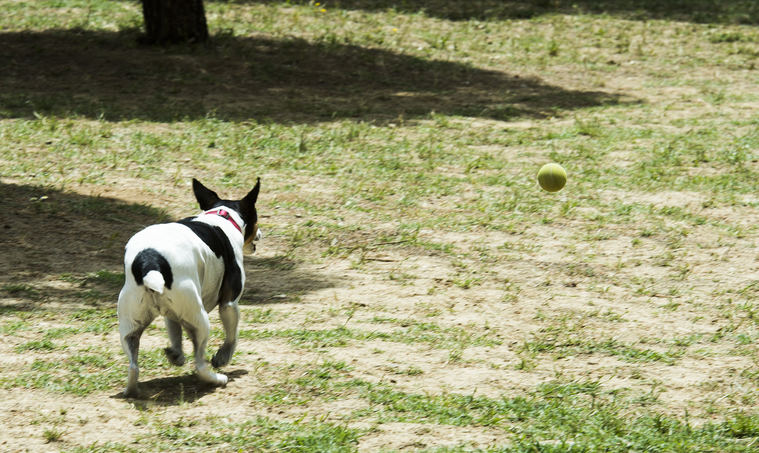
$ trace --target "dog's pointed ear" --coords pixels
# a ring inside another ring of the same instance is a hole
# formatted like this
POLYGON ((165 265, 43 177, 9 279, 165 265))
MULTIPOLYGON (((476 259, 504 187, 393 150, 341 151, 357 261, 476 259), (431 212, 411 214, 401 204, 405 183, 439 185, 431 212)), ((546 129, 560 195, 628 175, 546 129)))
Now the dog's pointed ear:
POLYGON ((197 179, 193 178, 193 191, 201 209, 204 211, 211 209, 220 199, 217 194, 213 191, 207 188, 201 183, 197 179))
POLYGON ((250 206, 254 206, 257 200, 260 188, 260 177, 259 177, 256 184, 252 190, 243 198, 242 203, 244 205, 250 206))
MULTIPOLYGON (((241 208, 241 213, 246 224, 250 225, 254 227, 257 222, 257 214, 255 206, 260 188, 260 177, 259 177, 255 186, 240 202, 241 208)), ((250 234, 255 234, 255 231, 251 230, 250 234)))

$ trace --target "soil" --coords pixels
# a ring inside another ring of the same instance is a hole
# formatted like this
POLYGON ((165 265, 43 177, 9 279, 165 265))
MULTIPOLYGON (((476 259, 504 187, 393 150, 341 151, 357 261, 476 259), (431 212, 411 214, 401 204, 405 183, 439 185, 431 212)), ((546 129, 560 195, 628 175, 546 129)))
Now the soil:
MULTIPOLYGON (((498 344, 466 347, 452 360, 451 351, 428 344, 369 340, 341 346, 302 350, 282 339, 242 340, 233 364, 226 371, 232 379, 225 389, 209 389, 198 383, 188 367, 184 375, 170 378, 151 371, 141 375, 142 400, 122 399, 119 387, 81 397, 16 386, 5 391, 0 406, 3 423, 0 446, 3 451, 54 451, 109 441, 129 445, 153 430, 143 422, 145 410, 166 420, 197 420, 200 430, 207 419, 235 421, 264 416, 291 420, 306 414, 339 423, 348 412, 368 407, 366 401, 354 398, 278 409, 255 403, 251 396, 270 390, 292 364, 318 364, 328 359, 343 361, 350 366, 349 376, 372 382, 391 382, 398 391, 434 394, 444 392, 492 396, 525 394, 540 384, 560 378, 600 380, 605 389, 656 395, 658 411, 679 416, 689 412, 695 421, 711 419, 714 407, 739 405, 745 382, 739 375, 754 365, 750 356, 741 355, 718 343, 669 363, 634 363, 615 356, 579 353, 532 358, 530 369, 520 369, 525 343, 545 336, 545 318, 562 320, 569 336, 640 344, 641 340, 716 334, 726 325, 708 299, 721 285, 738 285, 747 277, 738 273, 756 261, 756 253, 746 239, 735 239, 732 245, 710 244, 708 232, 687 238, 682 250, 692 271, 690 294, 708 302, 684 304, 676 311, 665 309, 669 269, 651 262, 662 251, 659 242, 642 240, 636 247, 625 233, 600 241, 579 244, 566 229, 537 224, 524 234, 543 245, 489 265, 479 284, 468 287, 453 284, 460 270, 444 255, 399 246, 366 252, 362 266, 356 266, 357 255, 320 257, 304 248, 305 260, 294 256, 275 227, 302 219, 263 203, 262 225, 270 228, 256 255, 246 259, 247 286, 242 309, 243 328, 283 329, 306 326, 311 329, 353 328, 375 332, 391 328, 375 321, 380 317, 423 322, 431 319, 442 327, 492 333, 498 344), (623 283, 633 278, 650 280, 649 296, 637 296, 623 283), (263 325, 246 324, 246 316, 270 307, 277 315, 263 325), (603 298, 589 285, 597 285, 598 273, 605 275, 608 287, 603 298), (53 425, 61 438, 51 443, 44 434, 53 425), (571 242, 574 256, 565 251, 571 242), (412 366, 416 373, 403 373, 412 366)), ((171 189, 157 200, 154 192, 123 181, 107 186, 77 186, 64 191, 46 190, 5 179, 0 181, 3 195, 0 276, 3 309, 16 313, 49 311, 51 328, 60 322, 57 313, 88 306, 86 301, 59 303, 55 300, 74 301, 82 287, 59 278, 67 273, 80 275, 105 269, 119 272, 125 240, 142 226, 185 214, 185 188, 171 189), (20 297, 6 288, 15 284, 30 285, 40 297, 20 297), (134 206, 179 206, 162 211, 134 206)), ((504 443, 506 433, 486 427, 454 427, 430 424, 386 423, 375 426, 360 439, 360 450, 428 448, 466 443, 477 448, 504 443)), ((495 250, 505 244, 524 245, 524 240, 502 232, 443 233, 422 231, 429 239, 455 240, 459 250, 495 250)), ((39 352, 18 353, 16 347, 34 337, 21 331, 0 337, 3 379, 31 366, 39 352)), ((74 337, 77 345, 120 351, 116 329, 101 335, 81 334, 74 337)), ((697 193, 667 193, 649 202, 680 206, 702 202, 697 193)), ((167 339, 155 333, 144 335, 143 349, 162 347, 167 339)), ((113 309, 117 294, 113 291, 112 302, 100 301, 91 306, 113 309)), ((669 346, 651 342, 649 349, 665 352, 669 346)), ((66 351, 43 353, 46 360, 65 355, 66 351)))

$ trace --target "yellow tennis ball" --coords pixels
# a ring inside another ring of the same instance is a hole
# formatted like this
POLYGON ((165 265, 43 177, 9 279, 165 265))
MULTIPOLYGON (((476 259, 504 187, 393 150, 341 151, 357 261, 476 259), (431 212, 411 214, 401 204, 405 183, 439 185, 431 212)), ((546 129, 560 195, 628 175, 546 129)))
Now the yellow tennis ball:
POLYGON ((538 173, 538 182, 543 189, 549 192, 556 192, 560 190, 565 186, 567 178, 566 172, 559 164, 553 163, 548 163, 541 167, 538 173))

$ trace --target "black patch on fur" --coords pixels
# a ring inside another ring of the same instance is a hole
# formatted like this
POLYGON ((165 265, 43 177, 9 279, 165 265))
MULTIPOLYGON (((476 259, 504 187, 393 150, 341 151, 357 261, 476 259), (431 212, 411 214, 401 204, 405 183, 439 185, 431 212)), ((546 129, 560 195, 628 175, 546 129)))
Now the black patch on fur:
POLYGON ((170 266, 168 262, 159 252, 152 248, 147 248, 139 252, 132 263, 131 271, 138 285, 142 285, 144 276, 149 272, 155 270, 160 272, 164 279, 164 286, 170 290, 173 283, 173 274, 170 266))
POLYGON ((242 290, 242 276, 241 269, 237 265, 233 248, 228 238, 221 228, 217 226, 198 221, 194 221, 194 217, 190 217, 176 222, 189 228, 212 250, 216 257, 222 259, 224 266, 224 273, 217 303, 231 302, 237 298, 242 290))

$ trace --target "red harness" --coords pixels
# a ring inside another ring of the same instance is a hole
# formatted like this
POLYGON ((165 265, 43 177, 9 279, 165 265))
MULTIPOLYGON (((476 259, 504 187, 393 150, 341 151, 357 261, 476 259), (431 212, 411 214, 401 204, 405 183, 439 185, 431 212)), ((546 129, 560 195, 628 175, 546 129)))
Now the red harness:
POLYGON ((220 209, 217 209, 205 212, 205 214, 212 214, 217 215, 231 222, 232 224, 236 229, 242 233, 241 227, 238 224, 231 216, 226 210, 220 209))

